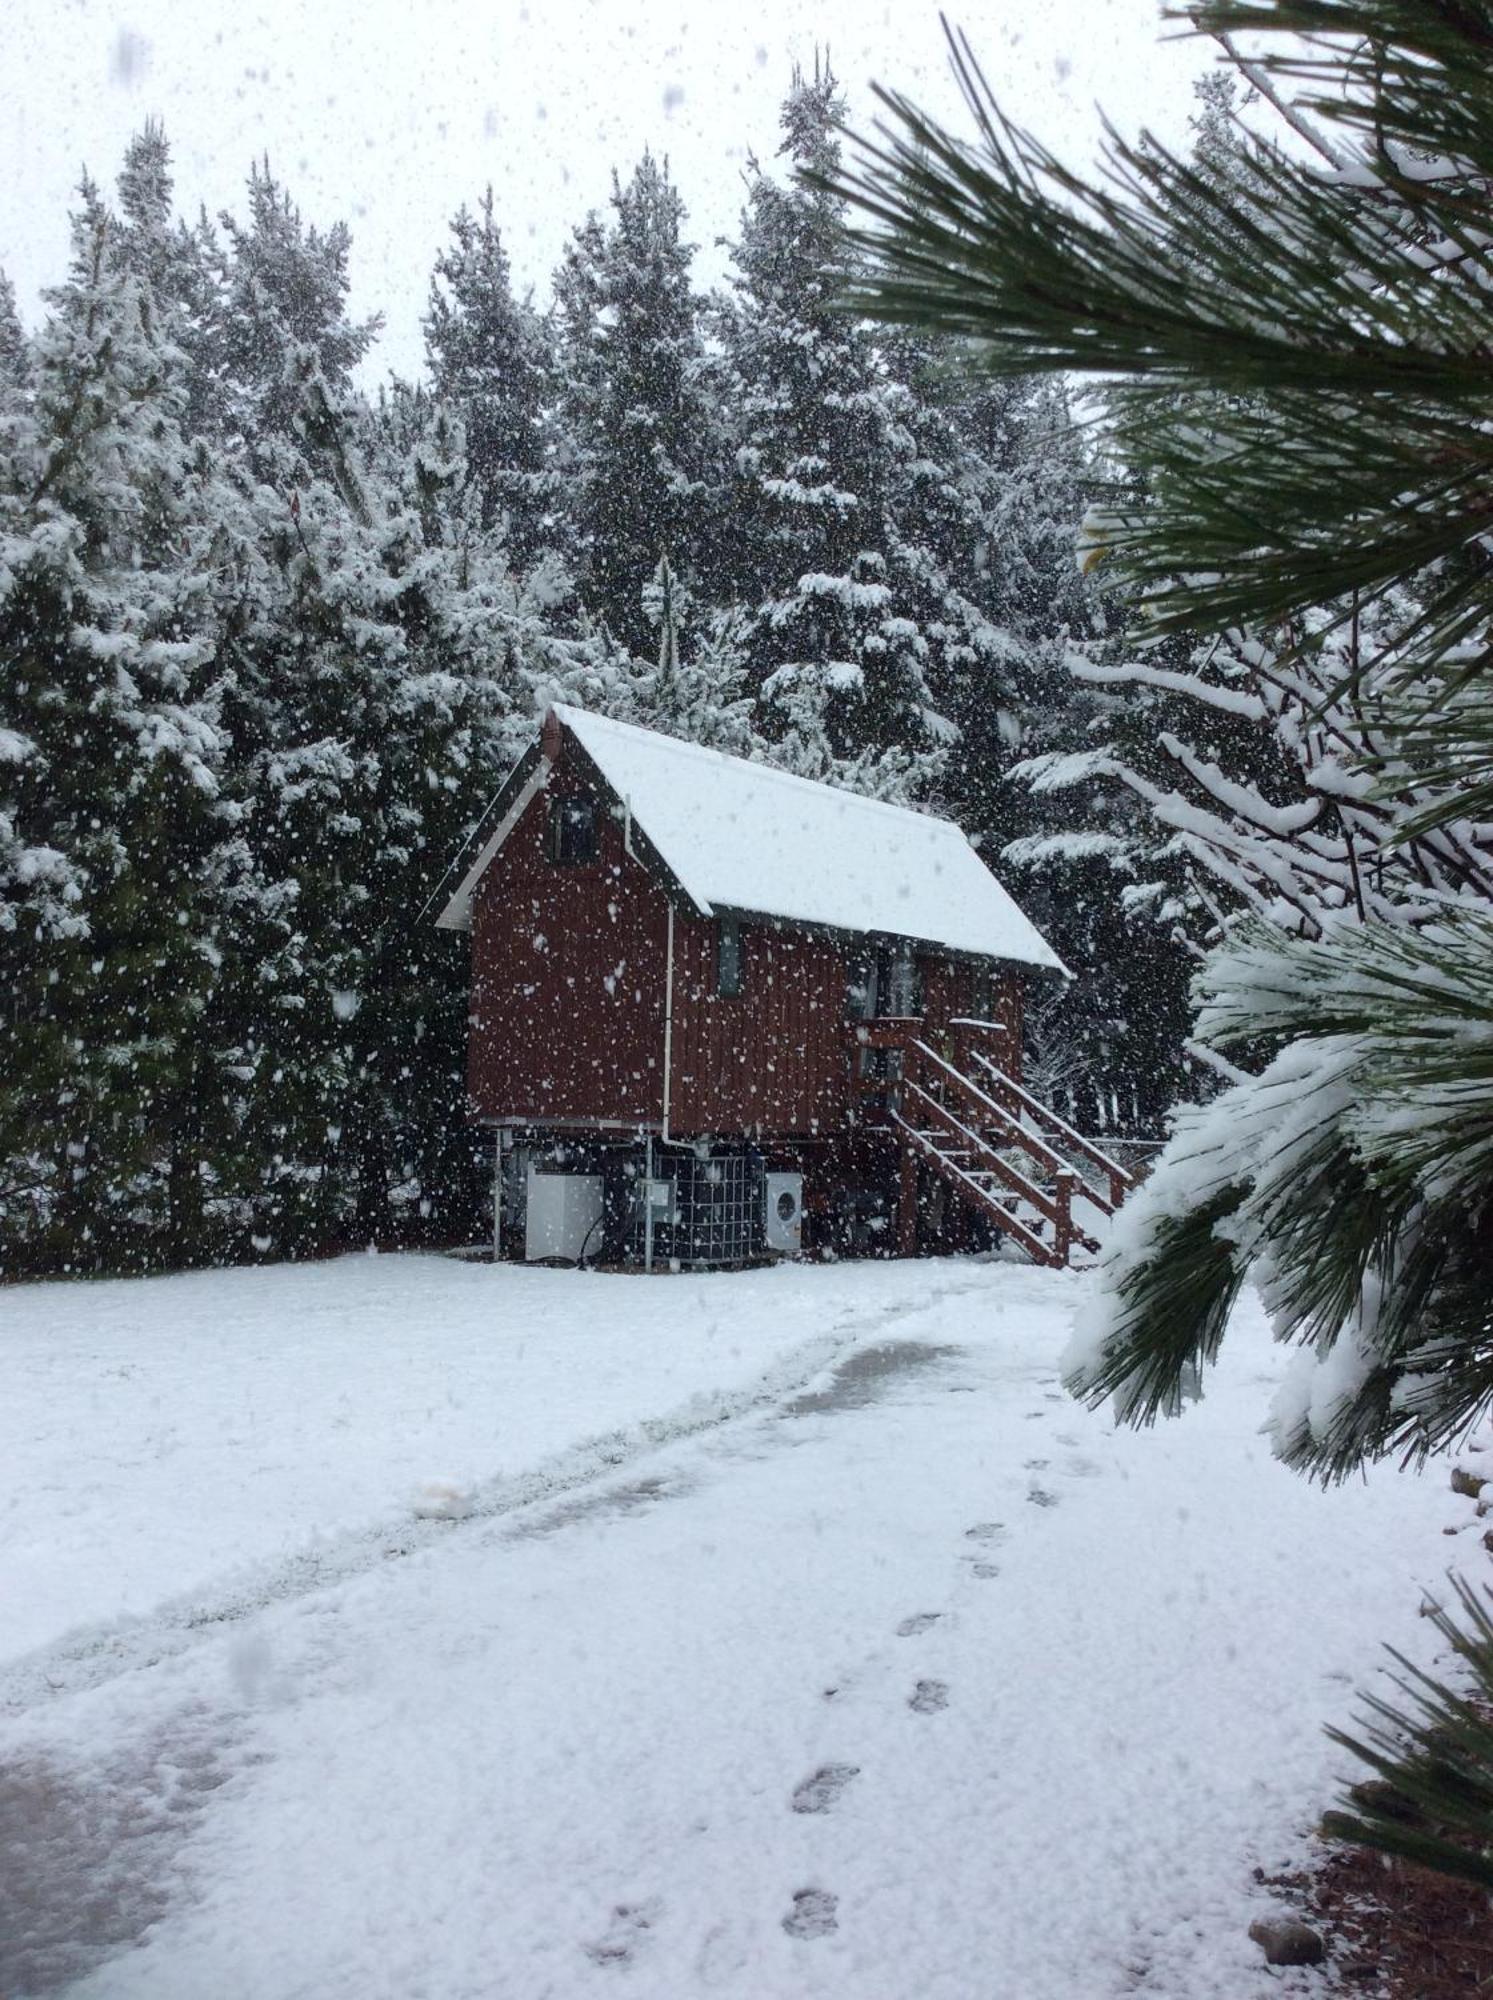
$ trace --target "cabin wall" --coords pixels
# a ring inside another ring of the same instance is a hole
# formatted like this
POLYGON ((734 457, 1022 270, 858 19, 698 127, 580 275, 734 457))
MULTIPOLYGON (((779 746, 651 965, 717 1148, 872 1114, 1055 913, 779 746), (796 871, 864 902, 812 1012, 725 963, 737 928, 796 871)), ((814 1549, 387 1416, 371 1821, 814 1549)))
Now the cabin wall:
POLYGON ((840 1130, 850 1121, 851 1049, 846 1011, 848 956, 836 943, 765 925, 741 924, 742 992, 727 998, 718 993, 718 925, 690 916, 676 921, 675 994, 670 1128, 682 1134, 810 1136, 840 1130))
MULTIPOLYGON (((483 875, 473 902, 468 1084, 472 1113, 481 1120, 516 1125, 658 1128, 662 1120, 668 905, 665 890, 625 851, 623 825, 597 798, 598 856, 590 864, 556 865, 545 852, 550 801, 589 790, 584 775, 562 757, 483 875)), ((847 944, 765 924, 741 923, 743 990, 731 998, 718 993, 718 924, 676 910, 669 1127, 675 1135, 810 1140, 846 1132, 856 1119, 856 1046, 847 1004, 852 952, 847 944)), ((957 1062, 969 1046, 989 1051, 1015 1077, 1020 1074, 1022 980, 1015 971, 985 977, 972 965, 929 954, 923 957, 924 1037, 957 1062), (964 1016, 1001 1021, 1008 1031, 997 1041, 949 1025, 964 1016)))
POLYGON ((482 877, 473 904, 468 1090, 474 1116, 503 1123, 658 1123, 662 1101, 667 900, 643 868, 624 853, 622 825, 598 802, 598 859, 565 867, 549 861, 544 846, 549 800, 587 789, 561 764, 531 803, 482 877))

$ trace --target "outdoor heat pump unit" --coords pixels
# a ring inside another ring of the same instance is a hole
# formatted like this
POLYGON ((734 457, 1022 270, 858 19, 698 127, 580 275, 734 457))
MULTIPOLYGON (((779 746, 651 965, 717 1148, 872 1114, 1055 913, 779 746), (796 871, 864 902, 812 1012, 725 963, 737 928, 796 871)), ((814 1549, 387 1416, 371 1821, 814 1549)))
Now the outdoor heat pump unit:
POLYGON ((795 1254, 802 1248, 803 1178, 802 1173, 770 1172, 765 1175, 765 1248, 775 1254, 795 1254))
POLYGON ((528 1174, 525 1225, 525 1256, 527 1261, 556 1260, 577 1265, 600 1250, 603 1209, 603 1178, 599 1175, 532 1172, 528 1174))

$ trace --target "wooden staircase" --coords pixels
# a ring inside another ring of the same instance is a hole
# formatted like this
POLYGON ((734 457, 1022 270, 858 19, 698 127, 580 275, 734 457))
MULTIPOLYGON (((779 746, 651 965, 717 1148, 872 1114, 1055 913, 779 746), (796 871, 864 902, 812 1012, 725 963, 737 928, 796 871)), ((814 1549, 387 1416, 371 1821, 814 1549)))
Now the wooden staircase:
POLYGON ((882 1098, 885 1120, 900 1140, 899 1248, 907 1255, 916 1251, 918 1167, 928 1167, 963 1201, 1021 1247, 1038 1264, 1061 1269, 1099 1252, 1099 1238, 1089 1232, 1115 1214, 1135 1184, 1131 1175, 1002 1070, 978 1038, 996 1025, 970 1021, 953 1022, 955 1061, 922 1039, 920 1021, 877 1021, 862 1024, 856 1032, 860 1045, 887 1051, 886 1075, 868 1081, 882 1098), (1074 1215, 1078 1204, 1087 1204, 1088 1214, 1074 1215))

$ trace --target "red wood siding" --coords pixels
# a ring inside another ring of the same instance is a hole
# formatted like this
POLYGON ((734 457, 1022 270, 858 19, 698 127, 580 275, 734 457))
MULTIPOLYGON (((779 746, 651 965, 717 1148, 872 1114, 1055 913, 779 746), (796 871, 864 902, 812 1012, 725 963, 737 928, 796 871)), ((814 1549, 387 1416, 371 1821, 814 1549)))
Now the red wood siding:
POLYGON ((677 921, 671 1126, 686 1134, 810 1135, 841 1129, 848 1121, 850 1061, 845 1008, 847 968, 845 953, 834 943, 767 926, 741 925, 742 992, 726 999, 717 994, 717 924, 692 917, 677 921))
MULTIPOLYGON (((662 1113, 668 903, 664 887, 624 851, 622 826, 606 798, 597 797, 598 859, 578 866, 557 866, 546 857, 545 832, 551 800, 587 790, 562 741, 559 762, 483 875, 473 903, 469 1093, 474 1116, 505 1124, 658 1127, 662 1113)), ((852 946, 765 924, 741 923, 742 992, 728 999, 717 994, 717 924, 676 910, 670 1125, 677 1134, 807 1139, 843 1134, 852 1123, 854 1036, 846 1005, 852 946)), ((993 1000, 977 1006, 978 969, 933 954, 923 957, 924 1035, 956 1060, 967 1044, 1004 1057, 1003 1066, 1019 1076, 1022 988, 1019 974, 996 975, 993 1000), (972 1012, 1010 1023, 999 1046, 988 1036, 966 1038, 949 1023, 972 1012)))
POLYGON ((641 866, 623 853, 622 828, 597 800, 598 861, 562 867, 549 861, 543 847, 549 800, 584 788, 561 766, 529 806, 482 878, 474 902, 468 1080, 475 1115, 503 1122, 657 1123, 661 1110, 667 902, 641 866))

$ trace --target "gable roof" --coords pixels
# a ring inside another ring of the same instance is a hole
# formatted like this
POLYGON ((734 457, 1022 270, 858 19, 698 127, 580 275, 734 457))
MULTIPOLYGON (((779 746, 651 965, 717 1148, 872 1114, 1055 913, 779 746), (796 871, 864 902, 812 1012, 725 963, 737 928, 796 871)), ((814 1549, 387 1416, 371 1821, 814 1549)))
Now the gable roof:
MULTIPOLYGON (((954 823, 559 704, 550 713, 587 756, 700 915, 755 915, 844 932, 888 934, 964 953, 1062 972, 1061 962, 954 823)), ((475 885, 547 772, 530 751, 499 795, 497 824, 437 922, 444 928, 467 928, 475 885)))

